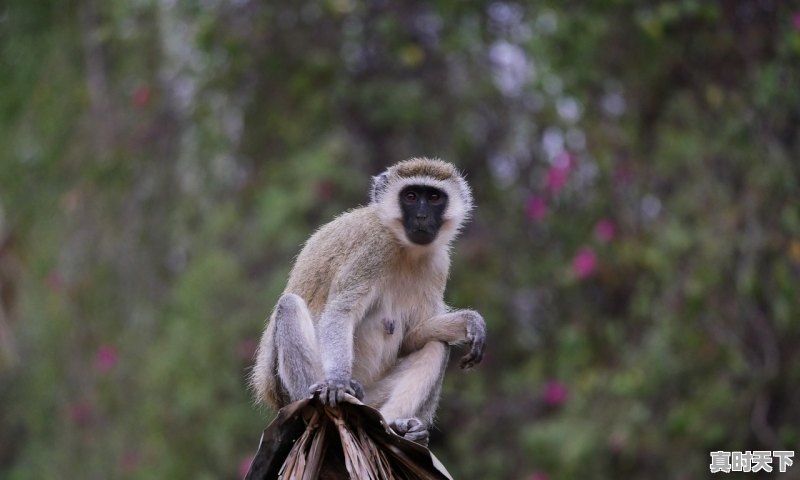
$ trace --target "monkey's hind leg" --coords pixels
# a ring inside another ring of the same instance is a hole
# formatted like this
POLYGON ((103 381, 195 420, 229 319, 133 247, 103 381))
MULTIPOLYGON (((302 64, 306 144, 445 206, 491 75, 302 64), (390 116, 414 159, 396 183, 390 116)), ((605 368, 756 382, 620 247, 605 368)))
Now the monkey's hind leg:
POLYGON ((428 439, 428 429, 432 423, 439 398, 443 378, 449 354, 449 348, 444 342, 432 341, 424 345, 421 349, 411 353, 401 359, 391 372, 368 391, 366 403, 379 406, 379 410, 395 431, 406 438, 426 446, 428 439))
POLYGON ((275 324, 275 344, 278 359, 277 372, 283 387, 288 394, 291 402, 309 397, 309 387, 323 377, 323 373, 314 325, 306 303, 299 295, 288 293, 281 296, 276 307, 273 320, 275 324))

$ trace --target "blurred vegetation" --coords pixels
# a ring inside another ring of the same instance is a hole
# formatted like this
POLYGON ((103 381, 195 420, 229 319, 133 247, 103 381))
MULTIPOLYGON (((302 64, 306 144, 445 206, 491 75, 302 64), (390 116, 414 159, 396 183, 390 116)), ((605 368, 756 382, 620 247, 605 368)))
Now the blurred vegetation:
POLYGON ((439 156, 467 171, 479 204, 474 220, 457 245, 447 301, 483 311, 491 330, 488 357, 474 372, 449 371, 432 448, 458 479, 699 478, 707 476, 710 450, 800 450, 800 4, 778 0, 529 2, 338 0, 277 3, 246 0, 7 0, 0 5, 0 466, 0 477, 16 480, 47 478, 240 478, 272 413, 254 408, 244 383, 257 338, 302 241, 319 225, 365 200, 369 176, 409 156, 439 156))

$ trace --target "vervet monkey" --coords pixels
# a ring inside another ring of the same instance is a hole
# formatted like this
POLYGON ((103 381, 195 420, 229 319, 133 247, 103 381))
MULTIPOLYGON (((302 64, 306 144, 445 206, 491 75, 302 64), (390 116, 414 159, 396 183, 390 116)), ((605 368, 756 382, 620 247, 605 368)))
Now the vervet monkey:
POLYGON ((349 393, 378 409, 397 433, 425 445, 435 412, 448 356, 448 344, 468 343, 470 351, 460 360, 461 368, 469 368, 482 360, 487 332, 482 316, 473 310, 451 310, 443 299, 450 263, 449 248, 474 206, 469 185, 453 165, 439 160, 416 158, 395 164, 373 179, 369 205, 346 212, 318 230, 308 240, 296 260, 285 289, 271 315, 260 342, 251 379, 258 400, 277 408, 316 393, 324 404, 335 406, 349 393))

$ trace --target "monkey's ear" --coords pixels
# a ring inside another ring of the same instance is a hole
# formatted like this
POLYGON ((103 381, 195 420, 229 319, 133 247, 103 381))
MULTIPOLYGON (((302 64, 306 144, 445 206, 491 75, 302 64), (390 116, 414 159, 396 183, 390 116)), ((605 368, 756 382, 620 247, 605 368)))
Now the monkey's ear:
POLYGON ((388 172, 384 172, 372 178, 372 184, 370 192, 370 201, 373 203, 377 203, 384 192, 388 184, 388 172))

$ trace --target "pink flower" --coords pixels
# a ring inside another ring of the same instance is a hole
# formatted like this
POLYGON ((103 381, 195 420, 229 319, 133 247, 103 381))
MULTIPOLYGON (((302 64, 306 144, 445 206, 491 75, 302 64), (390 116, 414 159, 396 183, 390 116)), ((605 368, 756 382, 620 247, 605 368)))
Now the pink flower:
POLYGON ((137 451, 133 450, 126 450, 123 454, 119 461, 119 466, 123 473, 132 473, 138 470, 141 462, 140 456, 137 451))
POLYGON ((141 108, 148 106, 151 100, 152 96, 152 92, 149 86, 143 85, 136 88, 132 96, 132 101, 135 106, 141 108))
POLYGON ((556 381, 550 381, 545 386, 543 394, 544 402, 549 406, 556 407, 562 405, 566 402, 569 393, 567 388, 563 383, 556 381))
POLYGON ((95 369, 102 374, 106 374, 112 370, 116 365, 119 358, 119 354, 117 348, 111 345, 103 345, 97 350, 95 357, 95 369))
POLYGON ((528 480, 548 480, 551 478, 544 472, 538 471, 531 474, 528 480))
POLYGON ((624 166, 618 166, 613 173, 613 178, 616 185, 620 187, 624 187, 633 183, 634 177, 633 171, 624 166))
POLYGON ((94 415, 93 406, 87 401, 79 401, 68 406, 67 415, 72 422, 81 427, 84 427, 89 425, 94 415))
POLYGON ((529 219, 536 221, 540 221, 547 215, 548 211, 548 206, 546 202, 542 197, 533 195, 527 200, 526 208, 526 212, 529 219))
POLYGON ((574 162, 572 156, 568 152, 563 152, 555 158, 552 166, 549 169, 546 176, 546 187, 551 193, 555 194, 562 190, 566 183, 572 170, 574 162))
POLYGON ((49 272, 45 278, 44 281, 45 286, 50 290, 54 292, 58 292, 63 291, 65 286, 65 282, 62 275, 58 271, 52 270, 54 271, 49 272))
POLYGON ((800 30, 800 10, 793 15, 792 22, 793 26, 796 30, 800 30))
POLYGON ((239 465, 238 472, 240 478, 244 478, 247 474, 254 459, 254 455, 248 455, 241 459, 239 465))
POLYGON ((571 267, 573 272, 577 278, 582 280, 593 274, 596 269, 597 263, 597 258, 595 252, 589 247, 583 247, 576 254, 572 261, 571 267))
POLYGON ((594 228, 594 234, 597 239, 604 243, 613 240, 616 235, 616 228, 614 224, 609 218, 604 218, 597 222, 594 228))

